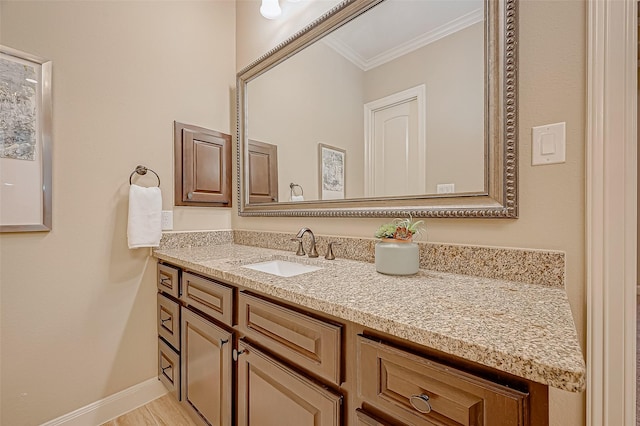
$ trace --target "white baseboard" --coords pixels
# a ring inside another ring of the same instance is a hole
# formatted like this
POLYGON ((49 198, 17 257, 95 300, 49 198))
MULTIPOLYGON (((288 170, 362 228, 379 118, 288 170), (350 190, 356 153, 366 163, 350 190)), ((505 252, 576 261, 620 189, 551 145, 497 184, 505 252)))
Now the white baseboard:
POLYGON ((153 378, 136 385, 57 418, 40 425, 43 426, 96 426, 106 422, 126 413, 162 396, 168 392, 167 390, 157 378, 153 378))

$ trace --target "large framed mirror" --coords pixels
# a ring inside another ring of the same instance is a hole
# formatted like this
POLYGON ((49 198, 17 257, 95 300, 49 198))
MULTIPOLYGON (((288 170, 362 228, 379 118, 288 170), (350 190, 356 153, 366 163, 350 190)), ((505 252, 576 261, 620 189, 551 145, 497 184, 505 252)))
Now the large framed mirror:
POLYGON ((238 125, 238 202, 240 216, 460 217, 517 218, 517 0, 346 0, 237 74, 238 125))

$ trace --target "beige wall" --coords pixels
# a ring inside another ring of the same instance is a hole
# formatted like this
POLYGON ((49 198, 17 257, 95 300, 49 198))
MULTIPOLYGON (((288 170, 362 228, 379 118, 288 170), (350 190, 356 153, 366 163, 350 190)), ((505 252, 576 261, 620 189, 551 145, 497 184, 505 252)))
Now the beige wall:
MULTIPOLYGON (((137 163, 147 164, 163 176, 164 208, 172 208, 172 119, 229 132, 233 129, 231 94, 236 70, 245 66, 333 5, 337 0, 285 4, 289 20, 267 21, 258 16, 258 1, 238 0, 236 29, 233 3, 221 1, 201 2, 0 2, 0 43, 54 59, 54 231, 44 234, 0 235, 0 368, 2 425, 38 424, 155 376, 155 335, 154 268, 146 250, 129 251, 126 247, 126 179, 137 163), (174 60, 187 57, 188 67, 174 60)), ((427 220, 429 241, 564 250, 567 254, 567 291, 583 346, 585 341, 584 231, 584 140, 586 5, 578 1, 520 1, 520 198, 519 220, 427 220), (559 121, 567 121, 567 163, 531 168, 530 127, 559 121)), ((176 229, 214 229, 229 228, 293 231, 311 223, 315 233, 370 236, 383 219, 239 218, 234 210, 175 208, 176 229)), ((582 425, 585 421, 583 395, 551 390, 551 425, 582 425)))
POLYGON ((248 83, 248 113, 251 123, 248 133, 248 138, 278 145, 278 169, 279 201, 290 201, 290 183, 294 182, 302 186, 306 200, 319 200, 318 143, 328 144, 346 150, 346 173, 346 197, 362 197, 364 192, 363 103, 362 71, 332 49, 323 43, 319 43, 248 83))
POLYGON ((456 192, 481 192, 484 188, 484 102, 484 64, 483 23, 480 22, 456 32, 397 59, 366 72, 364 81, 365 103, 423 84, 426 86, 426 193, 437 194, 437 184, 454 183, 456 192))
MULTIPOLYGON (((173 119, 230 133, 235 127, 235 117, 231 115, 232 91, 235 85, 235 6, 233 1, 164 1, 160 2, 64 1, 1 2, 0 43, 53 60, 54 137, 53 142, 53 232, 0 235, 1 383, 2 425, 34 425, 55 418, 155 376, 157 353, 154 261, 146 249, 128 250, 126 242, 128 176, 138 163, 152 167, 162 178, 163 207, 169 210, 173 204, 173 119)), ((230 227, 231 209, 175 208, 175 229, 221 229, 230 227)), ((153 182, 144 178, 139 183, 153 182)))
POLYGON ((364 104, 422 84, 426 85, 426 134, 427 142, 426 193, 436 193, 438 183, 455 183, 457 192, 481 192, 484 187, 484 100, 483 23, 477 23, 397 59, 365 72, 324 43, 316 43, 248 84, 248 114, 251 123, 248 138, 278 145, 279 201, 290 201, 290 181, 303 186, 306 200, 318 200, 317 143, 322 142, 347 150, 347 198, 364 197, 364 181, 363 108, 364 104))
MULTIPOLYGON (((427 240, 440 242, 564 250, 567 256, 567 291, 582 346, 585 347, 586 312, 584 262, 584 187, 585 174, 584 161, 585 121, 586 3, 562 0, 558 1, 520 1, 519 118, 519 194, 520 218, 515 220, 457 219, 427 219, 427 240), (567 160, 565 164, 531 167, 531 127, 560 121, 567 122, 567 160)), ((242 1, 237 11, 238 27, 237 50, 238 68, 245 66, 306 23, 301 21, 297 27, 292 20, 250 25, 257 19, 256 6, 249 8, 249 1, 242 1)), ((295 232, 302 225, 311 226, 316 233, 361 236, 371 236, 376 228, 385 219, 301 218, 253 218, 233 216, 233 228, 243 229, 274 230, 295 232)), ((550 389, 551 425, 581 425, 585 423, 585 394, 574 394, 550 389)))
POLYGON ((236 37, 238 44, 236 51, 236 66, 239 71, 288 38, 293 34, 339 3, 341 0, 302 0, 298 2, 280 1, 283 13, 280 18, 273 20, 268 20, 262 17, 259 12, 261 0, 236 0, 236 37))

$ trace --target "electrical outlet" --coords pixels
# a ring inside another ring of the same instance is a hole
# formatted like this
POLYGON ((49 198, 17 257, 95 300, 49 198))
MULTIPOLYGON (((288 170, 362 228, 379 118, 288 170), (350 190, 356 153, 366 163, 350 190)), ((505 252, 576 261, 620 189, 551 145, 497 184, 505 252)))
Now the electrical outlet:
POLYGON ((455 185, 454 183, 451 183, 447 184, 437 184, 437 194, 441 194, 454 193, 455 191, 455 185))
POLYGON ((163 231, 166 230, 172 230, 173 228, 173 211, 162 211, 161 222, 161 228, 163 231))

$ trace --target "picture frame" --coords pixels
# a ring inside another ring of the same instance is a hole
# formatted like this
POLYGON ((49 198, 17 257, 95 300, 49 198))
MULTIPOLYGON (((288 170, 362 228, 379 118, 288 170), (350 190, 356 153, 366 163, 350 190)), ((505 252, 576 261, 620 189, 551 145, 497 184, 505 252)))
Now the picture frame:
POLYGON ((345 199, 346 185, 345 176, 346 178, 346 150, 333 146, 322 143, 318 143, 318 152, 319 192, 318 192, 320 200, 336 200, 345 199))
POLYGON ((52 227, 52 94, 51 88, 52 61, 5 46, 0 45, 0 120, 3 124, 0 128, 0 232, 19 232, 50 231, 52 227))

